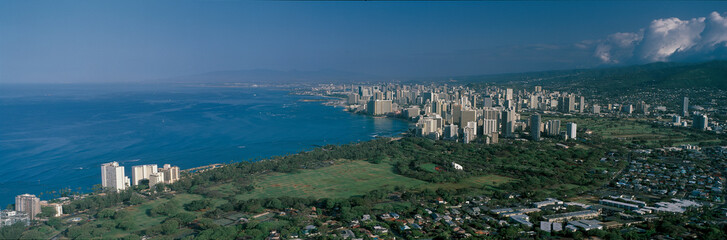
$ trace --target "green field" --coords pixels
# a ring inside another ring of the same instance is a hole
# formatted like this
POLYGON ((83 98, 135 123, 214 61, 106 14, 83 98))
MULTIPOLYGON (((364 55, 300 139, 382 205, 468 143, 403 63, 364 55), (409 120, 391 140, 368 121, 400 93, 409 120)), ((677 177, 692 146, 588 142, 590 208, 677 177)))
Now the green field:
MULTIPOLYGON (((489 175, 471 178, 459 183, 432 184, 419 180, 396 174, 392 170, 392 165, 388 163, 373 164, 363 161, 344 161, 328 167, 312 170, 303 170, 297 173, 288 174, 282 173, 274 173, 262 176, 254 183, 255 189, 248 193, 237 195, 238 199, 262 198, 288 196, 320 198, 345 198, 357 195, 362 195, 373 190, 398 186, 413 188, 450 188, 455 189, 471 187, 495 186, 513 179, 496 175, 489 175)), ((216 188, 223 192, 232 188, 230 184, 225 184, 216 188)))
POLYGON ((423 181, 398 175, 392 172, 392 166, 387 163, 373 164, 363 161, 346 161, 332 166, 313 170, 304 170, 298 173, 289 174, 275 173, 264 176, 255 182, 255 189, 249 193, 238 195, 238 199, 262 198, 288 196, 322 198, 344 198, 356 195, 360 195, 376 189, 398 186, 412 187, 427 184, 423 181))
MULTIPOLYGON (((271 173, 258 176, 254 183, 255 189, 248 193, 236 194, 236 183, 225 183, 212 188, 226 194, 235 194, 238 199, 266 198, 288 196, 294 197, 331 198, 347 198, 353 196, 365 194, 373 190, 398 186, 421 189, 434 189, 443 188, 450 189, 494 187, 500 184, 515 180, 514 179, 497 175, 487 175, 468 178, 458 183, 446 183, 434 184, 394 173, 392 165, 388 162, 374 164, 364 161, 341 160, 332 166, 316 169, 304 170, 294 173, 271 173)), ((166 199, 158 199, 135 206, 122 208, 131 213, 135 225, 131 230, 126 231, 115 228, 108 229, 102 234, 103 238, 120 238, 132 233, 141 234, 139 231, 162 223, 168 216, 160 216, 152 217, 148 215, 147 211, 170 200, 166 199)), ((187 212, 183 206, 191 201, 203 199, 202 194, 175 194, 173 199, 177 201, 181 212, 187 212)), ((100 226, 113 223, 114 219, 96 219, 92 224, 100 226)), ((226 200, 216 199, 215 206, 222 204, 226 200)), ((174 236, 182 236, 189 233, 181 231, 174 236)), ((203 212, 190 212, 199 215, 203 212)), ((435 164, 430 164, 433 171, 435 164)), ((52 236, 55 233, 44 233, 52 236)))
POLYGON ((579 131, 583 129, 588 129, 592 130, 594 135, 597 135, 607 139, 615 139, 627 141, 639 141, 651 146, 658 147, 658 142, 662 142, 668 145, 675 146, 683 144, 697 144, 701 142, 720 142, 718 137, 686 128, 659 126, 653 126, 644 119, 622 119, 602 118, 567 116, 545 116, 544 119, 548 120, 553 119, 557 119, 561 120, 561 130, 569 122, 575 122, 578 126, 579 131))
POLYGON ((427 163, 419 166, 422 170, 433 173, 437 173, 436 169, 437 165, 432 163, 427 163))
MULTIPOLYGON (((160 199, 158 200, 150 201, 137 206, 128 207, 124 210, 130 211, 135 225, 132 231, 144 229, 157 225, 164 221, 168 217, 162 216, 150 217, 147 213, 147 211, 160 204, 161 204, 170 200, 160 199)), ((178 203, 180 212, 189 212, 184 209, 183 205, 194 200, 198 200, 203 198, 203 196, 191 194, 178 194, 173 197, 178 203)), ((110 238, 108 239, 119 238, 128 235, 130 231, 125 231, 118 229, 112 229, 112 230, 104 234, 104 238, 110 238)), ((105 222, 113 222, 113 220, 104 220, 100 219, 95 222, 98 224, 102 224, 105 222)), ((191 212, 197 214, 199 213, 191 212)))

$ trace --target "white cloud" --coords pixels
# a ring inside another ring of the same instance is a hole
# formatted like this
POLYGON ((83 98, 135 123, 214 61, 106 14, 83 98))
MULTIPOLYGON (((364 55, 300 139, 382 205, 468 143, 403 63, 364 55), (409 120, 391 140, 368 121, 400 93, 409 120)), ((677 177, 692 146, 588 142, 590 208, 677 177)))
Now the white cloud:
POLYGON ((705 18, 694 18, 690 20, 681 20, 677 18, 670 18, 666 19, 659 19, 652 21, 651 25, 646 29, 643 41, 640 44, 640 57, 647 61, 667 61, 670 56, 678 52, 684 52, 689 50, 698 44, 701 38, 701 34, 705 27, 704 22, 705 18))
POLYGON ((712 12, 707 19, 705 29, 702 34, 702 38, 706 46, 703 47, 714 47, 720 45, 727 46, 727 19, 719 14, 718 12, 712 12))
POLYGON ((709 59, 714 57, 715 49, 727 47, 727 19, 717 12, 713 12, 707 17, 694 18, 687 20, 682 20, 678 18, 667 18, 653 20, 649 26, 635 33, 617 33, 609 35, 606 39, 600 40, 594 51, 594 56, 605 63, 635 62, 639 63, 661 61, 668 61, 674 58, 685 59, 709 59))
POLYGON ((595 55, 597 57, 604 63, 620 63, 620 59, 625 59, 630 58, 633 54, 634 49, 636 44, 641 41, 643 37, 643 32, 637 33, 617 33, 609 35, 607 39, 602 41, 597 45, 595 55))

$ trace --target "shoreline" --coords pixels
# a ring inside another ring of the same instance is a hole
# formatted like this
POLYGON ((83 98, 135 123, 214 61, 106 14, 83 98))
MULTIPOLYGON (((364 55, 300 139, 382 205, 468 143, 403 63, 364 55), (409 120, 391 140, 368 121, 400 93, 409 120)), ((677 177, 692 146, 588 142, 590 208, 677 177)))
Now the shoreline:
MULTIPOLYGON (((17 193, 13 193, 13 189, 8 189, 10 196, 7 200, 9 204, 14 203, 14 196, 26 193, 34 194, 43 200, 48 201, 56 200, 65 196, 69 197, 76 196, 80 196, 85 197, 89 194, 93 193, 93 186, 100 184, 100 178, 99 181, 91 182, 85 185, 80 185, 68 184, 62 187, 46 188, 43 186, 49 185, 48 182, 33 182, 34 186, 31 188, 37 188, 41 191, 36 191, 32 190, 28 191, 20 189, 17 193)), ((338 143, 334 145, 342 145, 373 140, 378 138, 385 137, 395 138, 400 136, 408 131, 408 126, 391 134, 380 135, 373 131, 361 136, 361 140, 354 140, 338 143)), ((242 162, 247 160, 242 159, 237 161, 211 163, 180 169, 180 172, 193 173, 226 166, 230 164, 242 162)), ((343 105, 331 104, 343 100, 342 98, 320 95, 308 95, 306 96, 319 97, 322 99, 297 99, 298 102, 309 102, 313 103, 317 102, 324 106, 330 106, 336 108, 343 105)), ((311 145, 305 148, 307 149, 283 152, 264 157, 260 157, 258 161, 263 161, 277 155, 293 155, 301 152, 307 152, 312 151, 323 146, 311 145)), ((282 91, 286 94, 293 94, 296 90, 288 89, 282 91)), ((134 165, 127 165, 127 170, 134 165)), ((272 88, 272 90, 283 90, 278 88, 272 88)), ((97 168, 88 168, 94 171, 97 168)), ((306 95, 296 94, 295 95, 304 96, 306 95)), ((391 120, 402 120, 394 118, 391 120)), ((347 112, 353 114, 355 112, 347 112)), ((410 124, 410 122, 405 123, 410 124)))

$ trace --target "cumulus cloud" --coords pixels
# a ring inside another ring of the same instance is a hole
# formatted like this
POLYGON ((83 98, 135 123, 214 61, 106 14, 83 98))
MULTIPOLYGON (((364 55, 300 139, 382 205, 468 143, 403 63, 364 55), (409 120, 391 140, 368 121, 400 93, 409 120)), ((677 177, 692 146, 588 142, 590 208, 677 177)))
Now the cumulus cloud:
POLYGON ((594 50, 594 55, 603 63, 615 64, 620 63, 643 63, 660 61, 683 60, 699 60, 719 58, 727 54, 727 19, 717 12, 713 12, 707 17, 702 17, 683 20, 676 18, 657 19, 652 21, 649 26, 637 32, 629 33, 617 33, 609 35, 606 39, 599 40, 594 50))
POLYGON ((621 59, 627 59, 632 57, 634 49, 637 43, 641 41, 643 37, 643 32, 637 33, 617 33, 609 35, 607 39, 602 42, 596 47, 595 54, 602 62, 607 63, 619 63, 621 59))

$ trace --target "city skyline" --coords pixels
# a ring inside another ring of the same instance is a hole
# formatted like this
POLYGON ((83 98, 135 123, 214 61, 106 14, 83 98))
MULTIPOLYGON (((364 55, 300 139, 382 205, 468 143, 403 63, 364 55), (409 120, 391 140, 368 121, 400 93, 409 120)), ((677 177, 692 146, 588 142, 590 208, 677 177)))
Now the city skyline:
POLYGON ((0 210, 0 239, 599 239, 727 239, 727 10, 727 2, 627 1, 246 1, 227 0, 88 1, 0 0, 0 166, 0 199, 6 207, 0 210))

